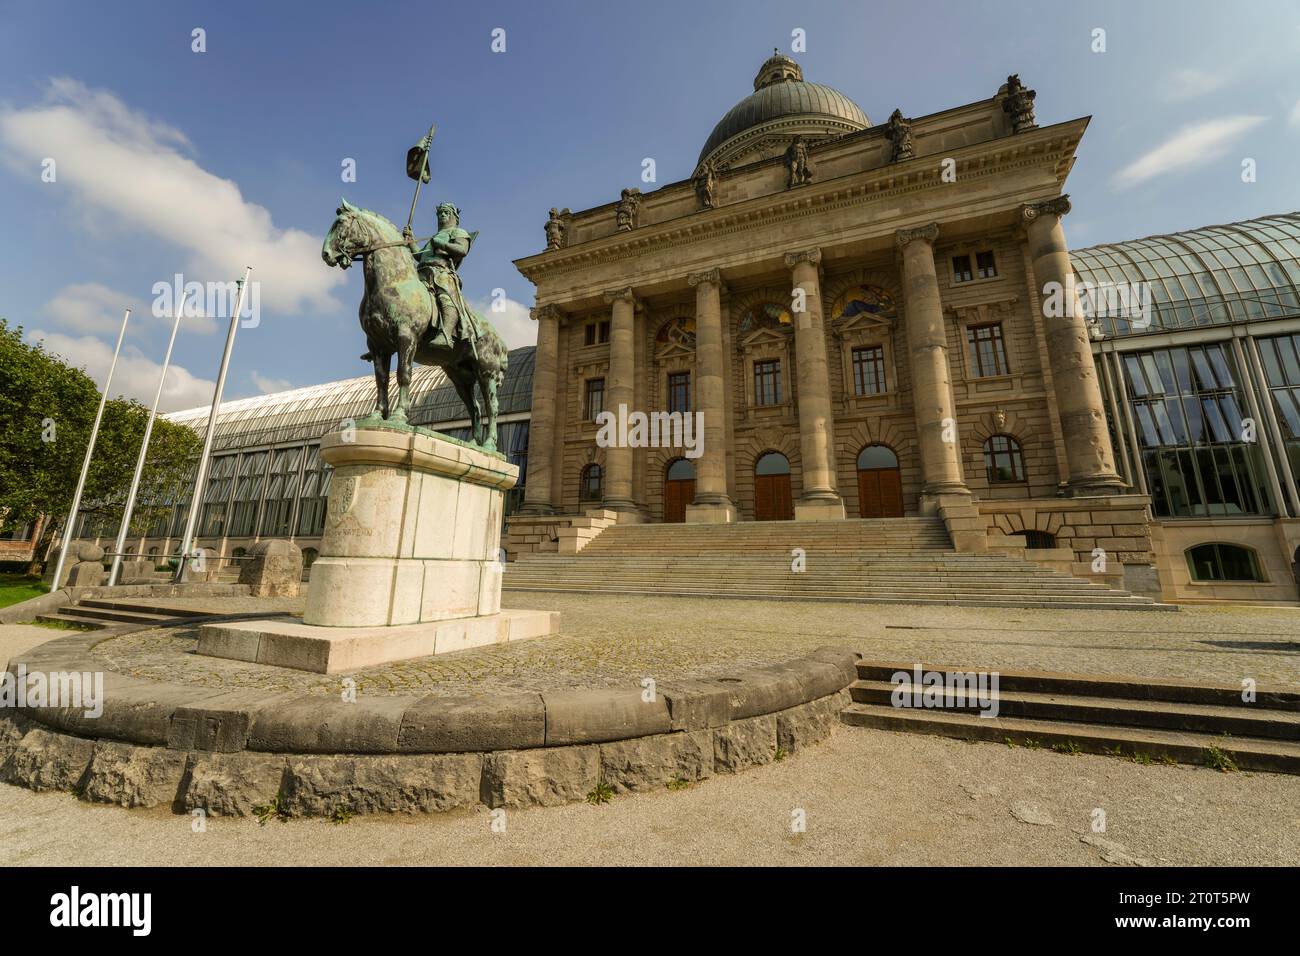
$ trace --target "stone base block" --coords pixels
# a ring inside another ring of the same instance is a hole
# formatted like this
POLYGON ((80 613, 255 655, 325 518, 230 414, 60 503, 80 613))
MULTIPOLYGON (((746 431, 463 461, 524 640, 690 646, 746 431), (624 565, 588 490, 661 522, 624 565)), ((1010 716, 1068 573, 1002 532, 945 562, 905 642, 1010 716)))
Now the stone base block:
POLYGON ((685 511, 685 523, 715 524, 722 523, 733 523, 737 521, 737 512, 733 503, 728 502, 720 504, 687 504, 685 511))
POLYGON ((794 520, 843 520, 847 517, 842 499, 835 499, 812 499, 805 501, 795 501, 794 506, 794 520))
POLYGON ((198 654, 329 674, 346 672, 396 661, 425 657, 484 645, 511 642, 558 633, 560 614, 549 611, 508 609, 484 616, 397 626, 331 627, 310 625, 294 620, 252 620, 202 626, 197 647, 198 654))

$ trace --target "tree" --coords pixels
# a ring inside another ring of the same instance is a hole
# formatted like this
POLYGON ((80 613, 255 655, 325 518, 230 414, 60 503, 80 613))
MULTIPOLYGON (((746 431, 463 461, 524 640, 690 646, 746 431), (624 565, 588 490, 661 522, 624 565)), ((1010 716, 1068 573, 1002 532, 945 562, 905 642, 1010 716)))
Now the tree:
MULTIPOLYGON (((97 385, 83 372, 44 350, 42 343, 25 343, 21 326, 12 327, 0 318, 0 528, 49 517, 36 552, 37 563, 43 559, 58 525, 65 520, 74 494, 99 398, 97 385)), ((82 500, 82 513, 110 519, 121 516, 149 412, 140 402, 118 398, 107 401, 82 500)), ((194 431, 161 418, 155 421, 131 531, 141 534, 166 505, 161 503, 183 482, 202 445, 194 431)))

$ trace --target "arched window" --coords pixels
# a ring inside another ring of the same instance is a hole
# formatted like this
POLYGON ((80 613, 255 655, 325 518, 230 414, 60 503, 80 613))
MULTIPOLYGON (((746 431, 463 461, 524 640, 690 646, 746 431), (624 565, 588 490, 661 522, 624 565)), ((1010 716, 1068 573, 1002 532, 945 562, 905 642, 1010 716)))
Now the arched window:
POLYGON ((1054 549, 1057 545, 1056 539, 1054 535, 1047 532, 1035 530, 1025 530, 1019 533, 1025 538, 1027 549, 1054 549))
POLYGON ((1185 554, 1193 581, 1256 582, 1264 581, 1256 553, 1250 548, 1227 543, 1206 543, 1188 549, 1185 554))
POLYGON ((894 452, 887 446, 880 444, 872 444, 864 447, 859 454, 857 460, 857 468, 860 470, 898 467, 898 460, 894 452))
POLYGON ((302 550, 303 563, 305 571, 309 569, 317 558, 319 553, 317 549, 308 547, 302 550))
POLYGON ((1025 481, 1025 472, 1020 444, 1009 435, 994 435, 985 441, 983 448, 987 478, 990 483, 1012 483, 1025 481))
POLYGON ((790 471, 789 461, 783 454, 776 452, 768 452, 759 458, 755 466, 755 474, 759 476, 770 475, 788 475, 790 471))
POLYGON ((694 480, 695 476, 695 469, 693 464, 690 460, 683 458, 677 458, 667 467, 666 476, 666 480, 694 480))
POLYGON ((598 501, 602 499, 602 467, 598 464, 592 463, 584 467, 581 472, 580 481, 579 497, 580 501, 598 501))

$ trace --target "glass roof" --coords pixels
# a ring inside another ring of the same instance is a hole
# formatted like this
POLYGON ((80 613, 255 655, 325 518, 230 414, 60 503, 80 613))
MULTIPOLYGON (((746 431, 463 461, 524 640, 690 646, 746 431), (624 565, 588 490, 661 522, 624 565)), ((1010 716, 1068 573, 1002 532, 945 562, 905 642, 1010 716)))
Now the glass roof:
MULTIPOLYGON (((376 386, 373 374, 222 403, 217 420, 214 451, 315 440, 349 419, 361 419, 374 408, 376 386)), ((413 373, 411 423, 434 428, 449 422, 464 420, 469 417, 455 390, 440 367, 417 365, 413 373)), ((499 415, 530 410, 535 347, 530 346, 511 350, 505 379, 498 391, 499 415)), ((163 416, 176 423, 191 426, 201 435, 205 434, 210 406, 175 412, 163 416)), ((389 384, 395 396, 395 374, 389 384)))
POLYGON ((1098 316, 1108 334, 1119 335, 1300 315, 1300 213, 1287 213, 1258 219, 1070 251, 1071 260, 1079 281, 1091 285, 1145 283, 1150 295, 1149 327, 1115 314, 1098 316))

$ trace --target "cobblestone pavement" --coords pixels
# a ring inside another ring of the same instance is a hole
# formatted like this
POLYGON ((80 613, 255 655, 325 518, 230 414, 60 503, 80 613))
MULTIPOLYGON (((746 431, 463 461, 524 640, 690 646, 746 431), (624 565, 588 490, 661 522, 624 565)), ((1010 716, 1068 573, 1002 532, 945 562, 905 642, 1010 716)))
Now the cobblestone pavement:
MULTIPOLYGON (((506 592, 505 605, 561 611, 562 635, 382 666, 355 673, 359 689, 373 693, 467 693, 577 686, 638 686, 644 676, 662 682, 685 675, 716 676, 738 667, 780 662, 827 644, 856 648, 869 658, 962 665, 968 669, 1025 668, 1236 684, 1247 675, 1262 683, 1300 684, 1300 608, 1188 607, 1176 613, 908 606, 506 592)), ((139 632, 99 644, 95 652, 109 668, 144 678, 212 686, 336 693, 340 679, 194 655, 195 626, 139 632)), ((234 597, 215 606, 225 613, 246 613, 260 606, 301 613, 301 600, 277 599, 273 605, 234 597)), ((209 607, 213 600, 168 599, 177 606, 209 607)))
POLYGON ((1128 865, 1144 863, 1181 865, 1294 866, 1300 863, 1300 777, 1265 774, 1226 774, 1199 767, 1143 766, 1107 756, 1073 756, 841 726, 826 742, 781 761, 736 775, 718 775, 686 789, 615 797, 610 803, 507 811, 505 832, 493 832, 487 808, 438 814, 361 816, 342 826, 315 818, 258 826, 254 820, 210 818, 205 833, 193 833, 189 815, 89 804, 65 793, 39 793, 0 784, 0 865, 609 865, 1128 865), (790 832, 794 809, 806 811, 807 833, 790 832), (1106 813, 1106 833, 1092 834, 1093 810, 1106 813))

